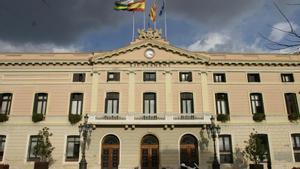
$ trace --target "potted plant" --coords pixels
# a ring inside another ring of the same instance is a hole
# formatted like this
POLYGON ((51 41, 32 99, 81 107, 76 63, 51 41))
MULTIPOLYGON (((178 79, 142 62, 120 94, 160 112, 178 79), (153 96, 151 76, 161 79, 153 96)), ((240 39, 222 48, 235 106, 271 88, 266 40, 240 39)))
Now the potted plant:
POLYGON ((44 120, 44 115, 43 114, 39 114, 34 112, 32 115, 32 120, 34 123, 44 120))
MULTIPOLYGON (((0 122, 4 122, 8 120, 8 118, 9 118, 7 114, 0 114, 0 122)), ((0 167, 0 169, 1 169, 1 168, 0 167)))
POLYGON ((262 143, 262 140, 260 139, 259 138, 256 131, 254 129, 254 132, 251 132, 248 140, 244 142, 246 144, 245 148, 243 152, 244 156, 250 160, 253 164, 250 164, 250 169, 263 169, 263 164, 259 164, 265 159, 265 154, 266 154, 268 150, 267 149, 262 143))
POLYGON ((300 117, 298 113, 292 113, 288 115, 288 119, 291 121, 295 121, 299 119, 299 117, 300 117))
POLYGON ((261 121, 265 120, 265 114, 263 113, 256 113, 254 114, 253 115, 253 120, 257 122, 261 122, 261 121))
POLYGON ((9 169, 9 165, 7 164, 0 164, 0 169, 9 169))
POLYGON ((52 160, 52 152, 54 149, 54 148, 51 143, 49 137, 53 136, 51 132, 49 132, 49 128, 45 127, 43 129, 39 131, 38 136, 37 143, 35 147, 34 148, 34 154, 37 158, 37 159, 34 164, 34 169, 47 169, 49 168, 49 164, 52 160))
POLYGON ((219 121, 224 122, 229 121, 229 115, 227 114, 218 114, 217 117, 217 121, 219 121))
POLYGON ((77 123, 82 119, 82 115, 80 114, 69 114, 69 121, 72 125, 77 123))

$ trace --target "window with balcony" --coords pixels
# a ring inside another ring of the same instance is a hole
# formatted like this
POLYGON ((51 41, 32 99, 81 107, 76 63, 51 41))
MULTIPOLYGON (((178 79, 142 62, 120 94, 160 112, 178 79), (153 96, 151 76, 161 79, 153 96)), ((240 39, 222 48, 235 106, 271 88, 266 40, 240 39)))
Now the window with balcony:
POLYGON ((82 114, 83 106, 83 93, 73 93, 71 94, 70 103, 70 109, 69 111, 71 112, 68 112, 72 115, 80 115, 82 114))
POLYGON ((73 76, 73 82, 85 82, 85 78, 86 74, 84 73, 74 73, 73 76))
POLYGON ((146 114, 156 114, 156 93, 144 93, 143 96, 144 103, 143 108, 144 106, 143 113, 146 114))
POLYGON ((2 135, 0 135, 0 161, 4 160, 3 159, 4 153, 5 144, 6 140, 6 136, 2 135))
POLYGON ((192 82, 192 72, 180 72, 179 75, 180 81, 183 82, 192 82))
POLYGON ((264 111, 263 98, 261 93, 251 93, 250 96, 251 106, 252 114, 259 113, 264 113, 264 111))
POLYGON ((46 113, 47 108, 47 104, 48 94, 46 93, 37 93, 36 92, 35 97, 33 112, 35 114, 40 114, 45 115, 46 113))
POLYGON ((294 77, 292 73, 282 73, 281 76, 282 82, 294 82, 294 77))
POLYGON ((189 93, 185 92, 180 94, 181 104, 181 113, 184 114, 190 114, 194 113, 193 95, 193 93, 189 93))
POLYGON ((105 105, 105 113, 109 115, 118 114, 119 104, 119 93, 115 92, 110 92, 106 94, 105 105))
POLYGON ((11 104, 12 100, 12 94, 10 93, 1 93, 0 96, 0 115, 9 115, 10 113, 11 104))
POLYGON ((297 120, 299 117, 299 110, 298 106, 297 97, 295 93, 285 93, 285 97, 286 107, 288 115, 289 120, 297 120))
POLYGON ((296 134, 292 134, 291 137, 292 135, 292 139, 293 149, 295 162, 300 162, 300 134, 298 133, 296 134))
POLYGON ((79 160, 80 144, 80 137, 78 136, 68 136, 67 139, 66 156, 66 161, 77 161, 79 160))
POLYGON ((226 82, 226 78, 225 73, 214 73, 213 76, 214 82, 218 83, 222 82, 226 82))
POLYGON ((146 81, 154 81, 155 83, 156 79, 156 73, 154 72, 144 72, 143 77, 145 82, 146 81))
POLYGON ((260 75, 257 73, 249 73, 247 74, 248 82, 260 82, 260 75))
POLYGON ((231 136, 229 135, 220 135, 219 138, 219 147, 220 159, 220 163, 233 163, 233 158, 232 147, 231 136))
POLYGON ((120 72, 108 72, 107 75, 107 81, 120 81, 120 72))
POLYGON ((33 161, 38 159, 39 158, 35 155, 34 151, 34 148, 37 144, 38 140, 38 136, 36 135, 32 136, 30 136, 28 151, 28 161, 33 161))

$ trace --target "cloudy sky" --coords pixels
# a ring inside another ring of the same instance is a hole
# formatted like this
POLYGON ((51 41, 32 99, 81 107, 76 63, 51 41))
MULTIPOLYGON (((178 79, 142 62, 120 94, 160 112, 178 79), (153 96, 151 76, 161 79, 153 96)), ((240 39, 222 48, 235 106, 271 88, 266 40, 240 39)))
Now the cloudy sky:
MULTIPOLYGON (((113 10, 114 0, 0 0, 0 52, 76 52, 80 51, 84 52, 110 50, 125 46, 130 43, 132 35, 132 13, 113 10)), ((288 35, 271 27, 285 30, 289 30, 288 25, 273 4, 275 2, 291 21, 296 31, 300 30, 300 5, 290 5, 296 3, 300 4, 300 0, 166 0, 166 5, 168 32, 168 40, 172 44, 179 47, 195 51, 234 52, 283 52, 270 50, 267 46, 268 42, 262 37, 262 35, 275 41, 282 41, 288 35)), ((136 28, 143 28, 143 13, 135 13, 136 28)), ((164 29, 164 17, 159 17, 157 27, 164 29)), ((148 7, 152 0, 147 0, 148 7)), ((148 15, 148 8, 145 15, 148 15)))

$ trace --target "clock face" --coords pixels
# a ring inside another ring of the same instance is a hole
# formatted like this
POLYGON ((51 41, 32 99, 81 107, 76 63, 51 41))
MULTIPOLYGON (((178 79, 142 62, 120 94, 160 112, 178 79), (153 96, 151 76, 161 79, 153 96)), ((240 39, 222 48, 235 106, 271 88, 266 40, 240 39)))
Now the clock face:
POLYGON ((146 50, 145 53, 145 57, 149 59, 153 58, 155 55, 155 53, 153 49, 150 48, 146 50))

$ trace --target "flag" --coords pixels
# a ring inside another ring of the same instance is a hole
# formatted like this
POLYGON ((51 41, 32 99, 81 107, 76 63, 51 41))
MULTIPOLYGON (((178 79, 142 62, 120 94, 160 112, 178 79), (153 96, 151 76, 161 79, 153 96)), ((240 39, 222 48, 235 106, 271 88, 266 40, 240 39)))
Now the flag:
POLYGON ((159 16, 162 16, 163 12, 164 12, 165 6, 164 0, 162 1, 163 3, 159 13, 159 16))
POLYGON ((116 1, 115 4, 114 9, 117 10, 128 10, 128 4, 132 3, 135 1, 133 0, 119 0, 121 1, 116 1))
POLYGON ((155 22, 156 20, 156 3, 154 2, 150 10, 150 18, 152 22, 155 22))
POLYGON ((145 0, 143 0, 134 2, 128 4, 128 11, 137 11, 144 12, 145 8, 145 0))

